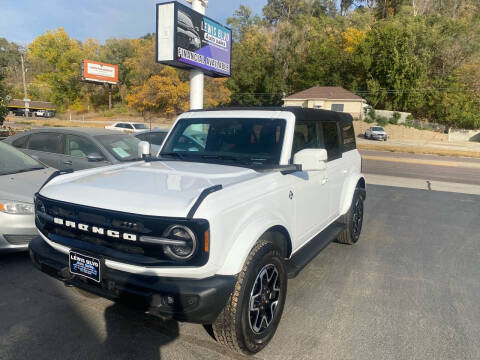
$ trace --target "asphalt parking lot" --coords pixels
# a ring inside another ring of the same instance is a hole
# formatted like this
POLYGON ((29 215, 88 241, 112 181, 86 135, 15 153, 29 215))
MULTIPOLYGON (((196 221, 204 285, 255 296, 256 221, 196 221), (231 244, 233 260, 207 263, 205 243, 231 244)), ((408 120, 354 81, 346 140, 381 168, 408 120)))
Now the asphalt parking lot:
MULTIPOLYGON (((364 229, 360 242, 354 247, 332 243, 289 284, 286 308, 275 339, 256 358, 277 359, 480 359, 480 196, 380 186, 369 186, 364 229)), ((169 321, 165 322, 102 299, 86 299, 34 269, 26 254, 0 256, 0 359, 214 359, 243 357, 228 352, 214 342, 202 326, 169 321)))

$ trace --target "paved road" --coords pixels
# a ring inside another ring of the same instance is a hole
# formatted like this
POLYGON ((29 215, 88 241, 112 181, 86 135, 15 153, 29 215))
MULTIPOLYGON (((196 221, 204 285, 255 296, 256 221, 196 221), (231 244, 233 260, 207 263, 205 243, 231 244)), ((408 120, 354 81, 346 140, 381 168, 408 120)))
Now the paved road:
MULTIPOLYGON (((269 359, 480 359, 480 196, 386 187, 373 185, 369 187, 364 231, 359 243, 353 247, 332 243, 295 279, 290 281, 285 312, 277 333, 271 344, 255 357, 269 359)), ((85 299, 34 269, 26 255, 8 255, 0 258, 0 359, 148 359, 237 359, 243 357, 227 352, 216 343, 201 326, 161 321, 102 299, 85 299)))
POLYGON ((366 174, 374 174, 412 178, 416 178, 466 184, 480 185, 480 159, 475 159, 428 155, 424 155, 390 152, 361 150, 363 161, 363 169, 366 174))

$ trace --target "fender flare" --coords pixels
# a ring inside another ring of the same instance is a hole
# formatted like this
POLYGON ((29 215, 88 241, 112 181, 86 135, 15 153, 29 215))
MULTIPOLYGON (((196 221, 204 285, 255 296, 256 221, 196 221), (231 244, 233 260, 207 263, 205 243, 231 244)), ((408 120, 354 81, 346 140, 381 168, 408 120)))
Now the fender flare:
MULTIPOLYGON (((358 183, 360 182, 366 192, 366 184, 365 177, 360 174, 352 175, 345 181, 344 189, 342 193, 342 198, 340 203, 341 205, 340 210, 340 214, 343 215, 347 213, 351 205, 354 193, 358 183)), ((367 194, 365 192, 364 196, 367 194)))
POLYGON ((253 216, 243 223, 241 232, 231 235, 234 240, 234 246, 229 251, 218 274, 236 274, 240 273, 251 250, 255 245, 261 236, 269 230, 279 226, 284 228, 291 240, 291 234, 287 226, 284 221, 274 215, 270 216, 256 213, 257 216, 253 216))

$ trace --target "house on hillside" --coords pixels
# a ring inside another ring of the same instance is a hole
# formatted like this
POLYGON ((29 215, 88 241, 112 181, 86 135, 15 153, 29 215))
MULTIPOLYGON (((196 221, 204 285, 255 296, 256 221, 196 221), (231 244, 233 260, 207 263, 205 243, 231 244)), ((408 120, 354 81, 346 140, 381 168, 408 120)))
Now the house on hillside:
POLYGON ((367 105, 366 100, 341 87, 316 86, 284 98, 284 106, 297 106, 301 107, 322 109, 350 113, 355 119, 364 117, 364 109, 367 105))

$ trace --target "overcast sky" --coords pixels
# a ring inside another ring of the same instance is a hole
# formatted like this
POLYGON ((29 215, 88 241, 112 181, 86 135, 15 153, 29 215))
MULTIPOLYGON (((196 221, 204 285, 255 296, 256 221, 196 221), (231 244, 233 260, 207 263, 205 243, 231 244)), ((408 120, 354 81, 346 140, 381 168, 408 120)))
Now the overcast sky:
MULTIPOLYGON (((135 38, 146 34, 155 32, 155 4, 165 2, 160 0, 0 0, 0 37, 4 37, 11 41, 26 45, 39 35, 56 28, 63 27, 69 35, 82 41, 90 37, 103 41, 111 37, 124 38, 135 38)), ((210 0, 206 14, 222 23, 242 4, 249 6, 255 13, 260 13, 267 0, 210 0)))

